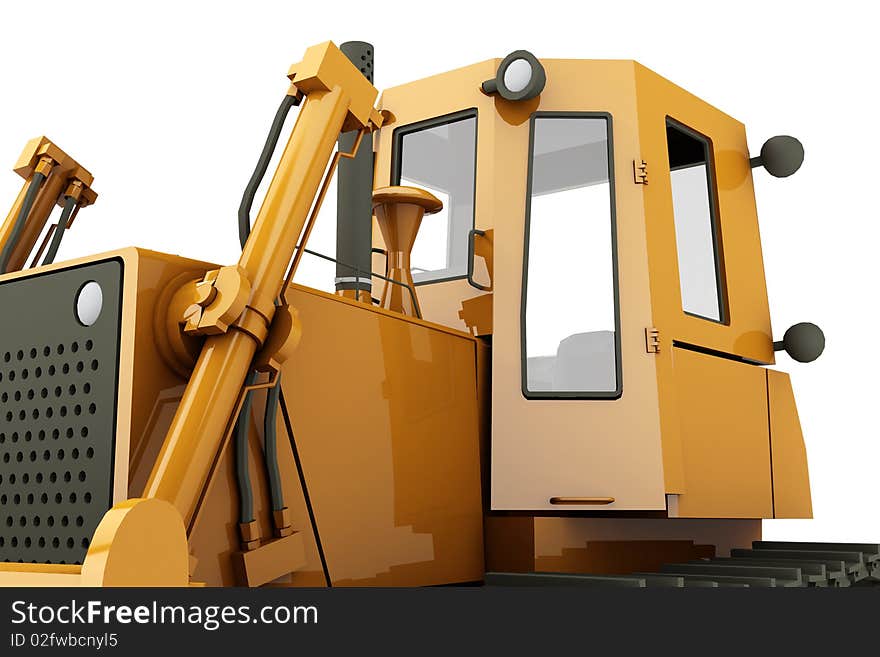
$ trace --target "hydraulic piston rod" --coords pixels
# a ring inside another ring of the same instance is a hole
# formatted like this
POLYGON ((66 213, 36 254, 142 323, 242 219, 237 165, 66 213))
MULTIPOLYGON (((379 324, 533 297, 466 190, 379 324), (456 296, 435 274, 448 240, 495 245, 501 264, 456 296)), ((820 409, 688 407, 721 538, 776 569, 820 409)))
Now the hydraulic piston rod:
POLYGON ((331 42, 309 48, 301 62, 293 67, 289 76, 297 92, 305 95, 305 100, 238 263, 238 270, 250 286, 245 309, 224 333, 212 335, 205 342, 144 492, 144 497, 156 497, 174 503, 189 528, 194 517, 201 495, 236 409, 240 393, 255 354, 261 345, 275 312, 275 302, 281 291, 284 278, 337 139, 343 130, 370 129, 382 123, 380 116, 373 106, 378 91, 331 42))

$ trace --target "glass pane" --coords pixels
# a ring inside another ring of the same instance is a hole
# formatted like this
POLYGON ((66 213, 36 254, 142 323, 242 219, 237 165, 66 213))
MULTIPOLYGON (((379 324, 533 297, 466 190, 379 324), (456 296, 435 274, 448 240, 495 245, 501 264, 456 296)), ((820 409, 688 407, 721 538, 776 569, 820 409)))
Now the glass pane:
POLYGON ((474 196, 476 141, 476 116, 470 116, 403 134, 401 143, 399 184, 424 188, 443 202, 443 211, 424 218, 412 252, 412 269, 414 282, 419 283, 467 275, 467 236, 474 223, 474 196))
POLYGON ((709 162, 709 149, 707 140, 693 132, 668 122, 667 131, 676 240, 683 311, 714 321, 722 321, 722 308, 720 292, 720 279, 709 162))
POLYGON ((619 353, 616 331, 617 314, 611 186, 609 176, 608 120, 603 117, 539 117, 534 120, 530 175, 531 185, 527 224, 527 277, 525 295, 525 386, 527 391, 542 396, 612 396, 619 391, 618 368, 619 353))

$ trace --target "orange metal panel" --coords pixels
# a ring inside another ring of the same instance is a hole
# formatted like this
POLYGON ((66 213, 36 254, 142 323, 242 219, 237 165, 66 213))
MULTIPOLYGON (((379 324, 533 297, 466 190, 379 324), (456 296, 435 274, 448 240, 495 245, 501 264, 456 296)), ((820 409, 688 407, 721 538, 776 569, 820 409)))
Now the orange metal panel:
POLYGON ((736 355, 763 363, 774 363, 774 355, 760 239, 745 130, 741 123, 645 67, 635 64, 635 72, 638 113, 639 151, 631 157, 647 162, 649 183, 641 186, 651 275, 650 280, 653 326, 659 329, 660 348, 656 358, 664 455, 664 476, 667 494, 679 494, 685 491, 681 438, 679 434, 677 388, 673 383, 673 342, 677 341, 736 355), (716 209, 722 288, 726 297, 727 323, 719 323, 684 313, 682 304, 666 134, 667 116, 708 137, 714 165, 716 209))
POLYGON ((770 463, 770 444, 765 370, 757 366, 678 348, 672 353, 683 453, 685 489, 670 506, 670 515, 695 518, 773 518, 770 463))
POLYGON ((811 497, 807 457, 789 374, 773 370, 767 370, 767 379, 770 416, 770 429, 775 518, 812 518, 811 497))
POLYGON ((285 366, 282 380, 293 432, 332 585, 424 585, 481 580, 483 574, 482 507, 476 341, 468 335, 327 294, 292 285, 287 295, 291 305, 297 308, 303 327, 302 342, 285 366))
POLYGON ((640 158, 648 163, 649 184, 643 186, 651 271, 651 291, 655 324, 661 331, 662 348, 675 340, 739 356, 762 363, 774 363, 774 356, 762 253, 745 127, 739 122, 643 66, 635 64, 640 158), (666 136, 667 116, 708 137, 714 163, 722 270, 729 310, 729 322, 724 324, 685 314, 682 308, 666 136))

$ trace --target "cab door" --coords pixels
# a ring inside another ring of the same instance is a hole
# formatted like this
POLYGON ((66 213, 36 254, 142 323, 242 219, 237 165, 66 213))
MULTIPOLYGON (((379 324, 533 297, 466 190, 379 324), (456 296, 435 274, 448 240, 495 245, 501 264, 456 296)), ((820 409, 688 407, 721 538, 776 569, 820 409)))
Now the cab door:
POLYGON ((493 208, 495 219, 495 260, 492 361, 492 423, 491 504, 493 509, 555 512, 665 510, 664 455, 661 442, 655 357, 646 350, 646 328, 651 327, 651 302, 642 190, 633 177, 633 161, 639 154, 633 62, 543 60, 548 82, 526 121, 506 121, 506 101, 495 100, 498 116, 495 138, 493 208))

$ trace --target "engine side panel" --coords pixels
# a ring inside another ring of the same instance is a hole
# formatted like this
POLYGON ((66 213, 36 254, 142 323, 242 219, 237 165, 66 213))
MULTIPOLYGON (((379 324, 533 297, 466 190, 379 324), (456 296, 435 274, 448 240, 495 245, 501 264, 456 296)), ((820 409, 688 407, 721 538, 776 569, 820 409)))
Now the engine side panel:
POLYGON ((293 433, 332 585, 424 585, 482 580, 483 570, 482 508, 476 340, 465 334, 299 287, 288 294, 288 300, 299 312, 303 327, 303 339, 291 360, 285 365, 284 388, 293 433))

